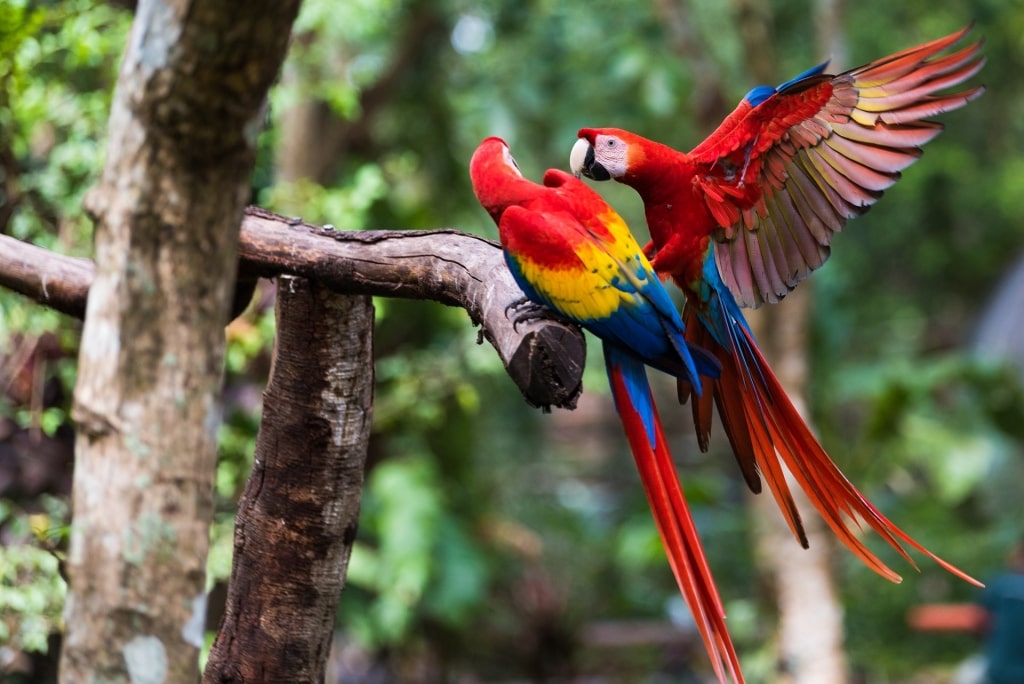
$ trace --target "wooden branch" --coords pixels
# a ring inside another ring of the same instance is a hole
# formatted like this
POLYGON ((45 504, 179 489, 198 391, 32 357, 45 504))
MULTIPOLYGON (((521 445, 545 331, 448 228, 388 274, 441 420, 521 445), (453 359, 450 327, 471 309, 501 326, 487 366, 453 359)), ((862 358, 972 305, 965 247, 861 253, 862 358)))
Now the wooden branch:
POLYGON ((271 374, 265 394, 252 471, 239 504, 234 536, 234 559, 224 615, 203 676, 208 684, 238 684, 258 682, 302 683, 322 682, 335 616, 357 527, 373 400, 372 344, 374 313, 369 296, 341 296, 303 278, 281 276, 276 307, 277 333, 271 374))
MULTIPOLYGON (((515 329, 505 310, 522 295, 504 264, 499 246, 483 238, 449 229, 430 231, 336 231, 329 227, 319 228, 250 206, 241 226, 239 280, 293 274, 314 280, 339 293, 432 300, 466 309, 474 323, 482 326, 481 333, 496 349, 509 374, 531 406, 573 408, 581 390, 586 345, 580 331, 553 318, 526 322, 515 329)), ((0 284, 70 315, 81 317, 93 272, 90 261, 62 256, 0 235, 0 284)))
POLYGON ((59 311, 80 319, 84 319, 86 298, 95 274, 94 264, 91 260, 64 256, 5 235, 0 235, 0 286, 19 293, 59 311))

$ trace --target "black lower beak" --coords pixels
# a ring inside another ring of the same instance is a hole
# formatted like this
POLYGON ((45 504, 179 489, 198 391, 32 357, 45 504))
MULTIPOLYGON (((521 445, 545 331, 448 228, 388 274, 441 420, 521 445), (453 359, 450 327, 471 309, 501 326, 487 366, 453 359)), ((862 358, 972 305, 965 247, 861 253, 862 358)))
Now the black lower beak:
POLYGON ((588 146, 585 157, 582 171, 584 175, 596 181, 603 181, 610 180, 611 176, 603 166, 595 160, 595 155, 593 146, 588 146))

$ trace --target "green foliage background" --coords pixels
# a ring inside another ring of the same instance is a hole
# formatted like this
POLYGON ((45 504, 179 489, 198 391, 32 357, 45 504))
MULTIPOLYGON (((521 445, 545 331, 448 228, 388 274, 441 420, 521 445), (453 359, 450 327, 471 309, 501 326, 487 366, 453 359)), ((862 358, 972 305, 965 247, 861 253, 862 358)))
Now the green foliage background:
MULTIPOLYGON (((610 656, 582 646, 583 629, 595 621, 684 615, 615 421, 574 430, 572 420, 529 410, 463 312, 428 303, 378 300, 376 421, 360 536, 338 617, 342 634, 397 673, 424 661, 439 671, 528 676, 582 670, 647 672, 670 665, 656 647, 610 656)), ((858 64, 974 22, 986 42, 985 97, 944 119, 947 130, 881 203, 836 239, 833 259, 814 279, 811 410, 827 447, 849 476, 891 517, 956 564, 982 575, 996 570, 1024 520, 1020 371, 965 353, 983 305, 1024 245, 1018 200, 1024 192, 1021 70, 1024 64, 1024 3, 990 0, 888 3, 864 0, 846 7, 846 65, 858 64)), ((295 76, 276 89, 253 183, 254 203, 346 229, 455 227, 496 237, 494 226, 473 200, 465 165, 478 140, 493 134, 508 139, 527 177, 565 163, 579 126, 619 125, 685 149, 705 135, 692 115, 699 97, 693 65, 675 53, 657 3, 427 0, 306 1, 287 68, 295 76), (274 159, 283 110, 308 98, 323 101, 342 126, 366 125, 357 142, 335 163, 330 184, 277 182, 274 159), (389 82, 383 104, 365 113, 362 95, 382 81, 411 35, 420 37, 419 52, 389 82)), ((102 167, 107 110, 131 16, 106 4, 82 0, 0 0, 0 155, 4 160, 0 208, 12 211, 1 231, 66 254, 89 255, 92 231, 80 202, 102 167)), ((901 586, 890 586, 845 555, 836 555, 852 666, 870 681, 899 681, 934 665, 951 666, 976 648, 970 637, 909 634, 903 615, 915 602, 971 599, 971 591, 926 563, 901 586)), ((727 451, 699 454, 683 419, 672 439, 747 667, 766 669, 777 618, 752 552, 740 483, 727 451)), ((211 584, 229 573, 232 511, 248 470, 273 332, 272 294, 267 287, 228 332, 227 399, 211 560, 211 584)), ((26 521, 42 512, 53 530, 68 522, 60 506, 8 498, 0 507, 7 543, 0 555, 0 627, 17 647, 34 648, 59 619, 57 588, 52 542, 37 542, 26 521)), ((0 416, 52 436, 68 420, 78 324, 0 290, 0 390, 18 370, 9 361, 44 335, 54 335, 63 354, 46 371, 64 387, 62 399, 39 409, 0 398, 0 416)), ((696 0, 681 2, 735 102, 751 87, 732 4, 696 0)), ((780 0, 770 6, 780 81, 818 61, 810 2, 780 0)), ((639 202, 628 190, 605 183, 598 189, 643 233, 639 202)), ((587 394, 605 393, 600 363, 588 364, 587 394)), ((598 399, 580 411, 606 411, 598 399)))

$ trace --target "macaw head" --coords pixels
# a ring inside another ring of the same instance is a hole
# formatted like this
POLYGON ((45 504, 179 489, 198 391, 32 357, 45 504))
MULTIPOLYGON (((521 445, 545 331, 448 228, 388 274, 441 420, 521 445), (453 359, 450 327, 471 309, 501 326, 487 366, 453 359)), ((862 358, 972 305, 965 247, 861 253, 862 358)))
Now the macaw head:
POLYGON ((479 144, 470 161, 470 174, 474 182, 488 176, 508 177, 512 176, 521 178, 522 174, 517 163, 511 153, 509 146, 502 138, 492 136, 485 139, 479 144))
POLYGON ((470 162, 470 175, 474 191, 482 205, 496 219, 509 203, 515 191, 510 185, 510 181, 521 180, 523 176, 516 161, 512 156, 508 145, 502 138, 490 137, 482 141, 475 151, 470 162))
POLYGON ((646 150, 652 142, 625 130, 613 128, 581 128, 578 133, 578 139, 572 149, 570 156, 570 169, 575 176, 583 175, 594 180, 600 181, 612 179, 628 183, 628 179, 639 172, 642 163, 647 156, 646 150))

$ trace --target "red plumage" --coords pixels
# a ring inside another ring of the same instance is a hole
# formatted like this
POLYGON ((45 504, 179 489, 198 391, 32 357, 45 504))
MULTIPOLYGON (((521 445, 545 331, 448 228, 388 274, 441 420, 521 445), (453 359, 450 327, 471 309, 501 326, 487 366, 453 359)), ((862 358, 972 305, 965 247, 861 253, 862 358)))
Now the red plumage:
POLYGON ((948 94, 935 94, 975 75, 984 65, 980 41, 948 55, 939 54, 964 37, 970 28, 837 75, 815 74, 788 85, 756 106, 745 99, 707 139, 686 154, 620 129, 581 129, 578 135, 594 149, 598 164, 608 140, 620 140, 629 150, 624 172, 615 178, 636 188, 644 198, 646 216, 652 237, 653 263, 658 272, 672 274, 684 289, 699 281, 706 247, 712 243, 721 277, 741 305, 753 306, 779 300, 828 258, 832 237, 848 220, 865 212, 900 176, 900 172, 920 157, 920 147, 940 133, 942 125, 922 119, 961 107, 984 92, 981 86, 948 94))
POLYGON ((694 523, 684 497, 647 380, 645 364, 695 381, 698 372, 717 374, 718 370, 705 351, 686 344, 684 327, 678 311, 622 219, 590 187, 562 171, 549 170, 541 186, 522 177, 505 141, 490 137, 481 143, 470 162, 470 173, 477 199, 497 223, 508 266, 526 296, 581 324, 602 339, 607 372, 615 403, 675 579, 692 613, 716 673, 723 682, 729 673, 735 681, 743 683, 739 660, 725 623, 725 614, 694 523))
MULTIPOLYGON (((941 132, 941 125, 922 118, 961 107, 982 93, 981 87, 943 94, 937 92, 957 85, 976 74, 984 64, 979 42, 948 54, 941 54, 965 36, 967 29, 834 76, 815 69, 777 89, 757 89, 702 143, 687 154, 620 129, 582 128, 571 158, 572 168, 599 180, 613 178, 634 188, 641 195, 652 240, 647 251, 657 272, 672 277, 688 296, 684 313, 687 341, 712 351, 723 366, 719 380, 702 379, 703 394, 693 402, 693 417, 701 449, 707 449, 715 404, 746 482, 757 493, 764 477, 793 533, 805 547, 808 542, 782 469, 784 463, 839 539, 876 572, 895 582, 900 577, 862 544, 854 528, 866 523, 913 564, 902 543, 919 550, 956 575, 977 585, 976 580, 932 554, 881 514, 838 470, 790 401, 755 343, 738 305, 777 301, 828 258, 832 237, 849 219, 864 213, 921 153, 920 147, 941 132)), ((680 398, 686 401, 694 388, 680 381, 680 398)))

